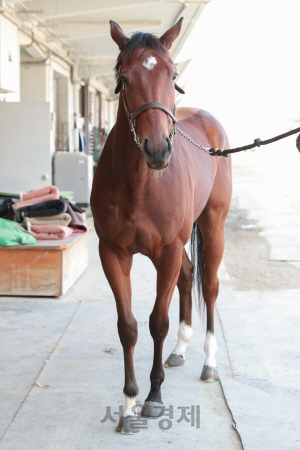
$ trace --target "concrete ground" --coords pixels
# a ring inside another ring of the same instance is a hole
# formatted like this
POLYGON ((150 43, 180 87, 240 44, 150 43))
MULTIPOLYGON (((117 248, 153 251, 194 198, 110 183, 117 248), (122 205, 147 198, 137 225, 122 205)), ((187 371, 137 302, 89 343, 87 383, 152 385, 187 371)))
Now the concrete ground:
MULTIPOLYGON (((119 407, 123 402, 123 359, 117 331, 115 304, 97 255, 97 239, 93 230, 89 231, 90 259, 89 268, 63 298, 58 300, 41 298, 0 298, 0 450, 64 450, 125 449, 136 445, 148 449, 166 448, 195 449, 300 449, 300 394, 298 378, 300 361, 300 305, 300 239, 299 235, 300 207, 297 172, 299 156, 295 150, 282 159, 279 147, 272 154, 248 153, 234 156, 234 187, 232 207, 227 223, 225 256, 220 271, 220 292, 217 304, 216 331, 218 346, 217 360, 221 377, 221 383, 207 384, 199 381, 203 360, 204 327, 195 310, 193 320, 194 335, 187 350, 185 366, 167 370, 163 390, 163 399, 170 415, 162 417, 168 420, 148 420, 136 436, 124 436, 114 433, 119 407), (200 407, 200 427, 192 408, 200 407), (104 421, 108 409, 112 418, 104 421), (187 419, 180 420, 185 409, 187 419)), ((152 356, 152 340, 147 326, 155 295, 155 271, 147 259, 138 254, 134 259, 132 275, 134 313, 138 321, 139 338, 135 354, 136 375, 140 390, 139 400, 142 404, 148 393, 152 356)), ((171 352, 176 341, 178 322, 178 295, 176 291, 170 307, 170 330, 164 346, 164 359, 171 352)))

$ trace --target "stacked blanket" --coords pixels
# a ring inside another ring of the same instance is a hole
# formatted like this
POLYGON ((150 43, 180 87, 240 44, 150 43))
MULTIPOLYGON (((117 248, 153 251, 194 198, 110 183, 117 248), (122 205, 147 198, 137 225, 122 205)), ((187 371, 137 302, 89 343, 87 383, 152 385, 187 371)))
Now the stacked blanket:
POLYGON ((55 200, 49 200, 41 202, 37 202, 33 204, 28 204, 24 206, 21 202, 15 203, 13 206, 16 216, 18 220, 22 218, 29 217, 27 218, 36 217, 45 217, 58 215, 66 212, 67 210, 66 204, 60 198, 55 200))
POLYGON ((16 203, 21 207, 27 205, 31 205, 31 204, 43 202, 48 200, 57 199, 60 197, 59 190, 56 186, 50 186, 39 189, 30 192, 20 193, 20 202, 16 203))
POLYGON ((71 221, 71 217, 69 214, 65 213, 61 213, 53 216, 41 217, 27 217, 27 221, 31 223, 33 225, 48 225, 46 224, 67 226, 69 225, 71 221))
POLYGON ((58 225, 32 225, 31 228, 31 235, 33 236, 38 240, 54 240, 63 239, 69 236, 73 233, 73 229, 70 228, 66 226, 58 225))
POLYGON ((88 231, 85 222, 86 218, 85 214, 78 206, 74 205, 64 198, 60 196, 59 189, 55 186, 49 186, 44 188, 25 193, 20 193, 20 199, 6 199, 2 204, 0 208, 0 217, 11 220, 16 220, 34 236, 37 240, 52 239, 64 239, 72 234, 82 233, 88 231))

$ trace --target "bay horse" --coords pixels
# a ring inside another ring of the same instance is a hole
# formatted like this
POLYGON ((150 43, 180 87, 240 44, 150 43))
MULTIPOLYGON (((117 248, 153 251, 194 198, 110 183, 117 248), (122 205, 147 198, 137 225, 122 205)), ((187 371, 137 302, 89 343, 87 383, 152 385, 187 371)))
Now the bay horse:
POLYGON ((180 296, 179 330, 177 344, 165 364, 166 368, 184 365, 186 347, 192 335, 191 318, 191 295, 193 280, 200 286, 202 281, 202 291, 207 313, 207 331, 204 346, 206 357, 200 379, 206 381, 218 381, 219 377, 215 356, 217 347, 214 331, 214 306, 219 290, 219 283, 217 273, 223 254, 225 241, 224 232, 225 220, 229 210, 232 189, 230 156, 226 158, 210 155, 200 150, 176 132, 176 120, 180 125, 181 129, 195 141, 209 147, 228 148, 228 139, 220 123, 208 112, 192 108, 178 108, 176 119, 175 89, 183 92, 175 83, 176 67, 169 53, 172 43, 180 34, 183 17, 159 38, 149 33, 138 32, 128 38, 117 23, 110 21, 112 39, 116 42, 120 51, 115 69, 117 82, 116 93, 121 91, 116 123, 108 137, 96 169, 91 196, 91 205, 96 231, 99 238, 99 253, 103 268, 115 298, 118 316, 118 331, 124 354, 125 378, 124 391, 125 407, 116 431, 127 434, 137 431, 131 424, 135 416, 135 408, 138 387, 134 371, 134 350, 138 335, 137 324, 131 308, 131 288, 130 273, 134 254, 140 253, 150 258, 157 271, 157 291, 155 303, 149 319, 149 326, 154 345, 154 358, 150 377, 151 387, 141 414, 146 417, 159 417, 163 406, 160 387, 164 379, 162 352, 169 325, 168 311, 173 292, 177 284, 180 296), (186 253, 185 246, 191 236, 194 246, 191 261, 186 253), (203 252, 206 261, 203 266, 203 252))

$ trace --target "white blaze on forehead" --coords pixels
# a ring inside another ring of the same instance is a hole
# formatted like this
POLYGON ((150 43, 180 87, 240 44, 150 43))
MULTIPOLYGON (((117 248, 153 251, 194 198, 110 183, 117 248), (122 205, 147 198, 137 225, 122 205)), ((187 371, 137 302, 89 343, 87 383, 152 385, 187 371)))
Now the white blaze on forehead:
POLYGON ((157 63, 157 61, 155 57, 153 56, 148 57, 145 61, 144 61, 142 65, 148 69, 148 70, 152 70, 153 68, 157 63))

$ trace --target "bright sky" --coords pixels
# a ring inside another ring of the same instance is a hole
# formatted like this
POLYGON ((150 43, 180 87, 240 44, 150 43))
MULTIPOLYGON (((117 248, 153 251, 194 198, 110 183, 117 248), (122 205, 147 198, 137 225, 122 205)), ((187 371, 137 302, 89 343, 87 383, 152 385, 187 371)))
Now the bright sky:
POLYGON ((194 58, 180 79, 179 85, 184 86, 186 91, 179 106, 193 106, 205 109, 213 114, 223 125, 232 145, 244 145, 251 142, 257 137, 265 139, 284 132, 300 125, 292 122, 300 118, 300 0, 212 0, 205 7, 197 23, 179 55, 178 60, 194 58))

